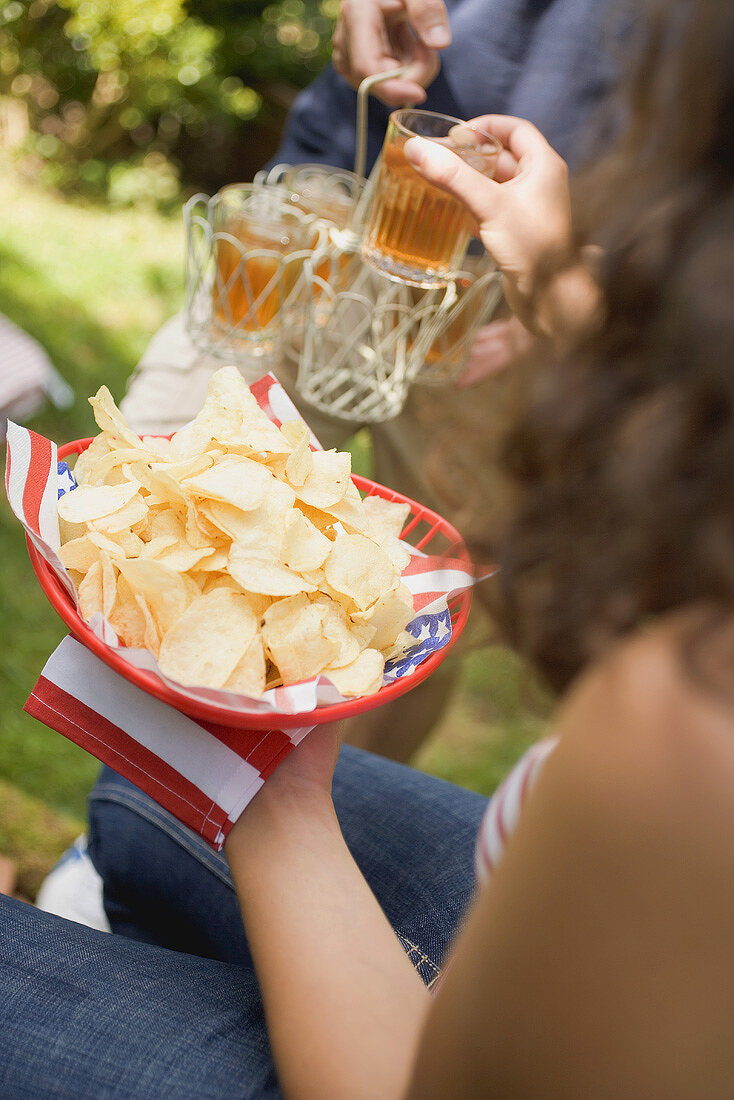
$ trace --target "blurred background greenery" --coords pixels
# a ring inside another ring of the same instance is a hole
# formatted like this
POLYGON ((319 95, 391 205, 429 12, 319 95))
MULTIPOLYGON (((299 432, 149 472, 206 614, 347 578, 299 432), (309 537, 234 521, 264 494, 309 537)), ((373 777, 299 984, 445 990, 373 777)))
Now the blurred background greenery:
POLYGON ((143 202, 169 209, 180 200, 182 186, 214 191, 225 182, 248 179, 274 153, 287 110, 299 88, 311 81, 326 62, 338 0, 284 0, 274 3, 239 0, 0 0, 0 102, 4 145, 22 176, 74 194, 106 199, 116 207, 143 202))
MULTIPOLYGON (((75 403, 67 410, 45 409, 30 425, 59 442, 91 434, 95 429, 86 397, 105 382, 118 400, 151 335, 182 304, 184 246, 180 204, 187 193, 203 188, 211 193, 225 182, 248 179, 274 153, 287 111, 298 90, 326 64, 337 0, 286 0, 269 4, 247 0, 0 0, 0 311, 37 339, 75 392, 75 403)), ((0 505, 0 610, 4 641, 0 651, 0 851, 19 861, 22 891, 32 896, 44 871, 83 825, 85 799, 98 768, 94 759, 25 715, 22 707, 47 657, 65 632, 32 575, 20 527, 3 499, 0 505)), ((421 751, 415 764, 447 779, 489 794, 518 755, 541 731, 544 702, 512 654, 498 646, 478 649, 464 662, 459 690, 433 738, 421 751)), ((352 447, 356 471, 369 473, 369 449, 360 435, 352 447)))

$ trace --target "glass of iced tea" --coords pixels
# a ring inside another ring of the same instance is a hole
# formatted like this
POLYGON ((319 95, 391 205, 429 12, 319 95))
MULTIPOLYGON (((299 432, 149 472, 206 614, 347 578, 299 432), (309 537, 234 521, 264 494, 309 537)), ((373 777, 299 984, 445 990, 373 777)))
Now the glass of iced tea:
POLYGON ((490 178, 494 173, 501 146, 496 138, 456 118, 423 110, 403 109, 391 113, 379 168, 367 214, 361 252, 363 259, 391 278, 424 288, 444 287, 452 274, 460 268, 473 228, 473 219, 463 204, 426 181, 405 158, 403 147, 410 137, 419 136, 435 141, 456 153, 467 163, 490 178))
MULTIPOLYGON (((345 289, 345 281, 354 265, 354 257, 359 247, 359 239, 350 229, 356 207, 367 181, 353 172, 324 164, 304 164, 289 167, 282 178, 288 202, 329 225, 330 229, 320 258, 316 257, 314 272, 319 278, 334 285, 334 289, 345 289)), ((319 296, 318 288, 314 286, 314 293, 319 296)))
POLYGON ((306 212, 331 223, 338 229, 347 229, 356 203, 367 181, 349 171, 322 164, 303 164, 289 167, 284 174, 283 179, 289 202, 306 212))
POLYGON ((245 341, 253 355, 268 352, 281 321, 283 308, 303 268, 303 257, 314 242, 313 218, 285 201, 276 191, 253 185, 234 184, 222 189, 216 198, 213 214, 213 238, 215 270, 212 292, 213 319, 215 326, 229 337, 245 341))

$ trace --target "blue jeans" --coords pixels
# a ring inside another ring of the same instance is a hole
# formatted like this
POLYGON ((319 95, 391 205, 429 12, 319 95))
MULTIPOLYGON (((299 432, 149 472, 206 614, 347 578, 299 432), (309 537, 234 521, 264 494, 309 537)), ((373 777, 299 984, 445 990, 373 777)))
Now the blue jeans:
MULTIPOLYGON (((132 785, 104 767, 90 798, 89 852, 104 881, 105 905, 114 935, 106 935, 0 897, 0 1021, 3 1055, 0 1059, 0 1097, 180 1098, 233 1097, 273 1100, 281 1096, 272 1063, 258 987, 226 861, 132 785)), ((433 980, 473 891, 472 848, 486 799, 386 760, 345 746, 334 779, 334 800, 346 841, 416 968, 428 984, 433 980)))

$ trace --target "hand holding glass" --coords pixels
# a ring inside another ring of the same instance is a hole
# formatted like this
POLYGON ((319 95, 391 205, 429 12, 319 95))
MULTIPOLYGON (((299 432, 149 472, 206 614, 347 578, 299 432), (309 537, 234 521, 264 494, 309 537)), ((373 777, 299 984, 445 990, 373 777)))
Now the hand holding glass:
POLYGON ((363 259, 391 278, 425 288, 444 286, 461 265, 473 228, 473 219, 461 202, 424 179, 405 158, 404 146, 409 137, 420 136, 438 142, 456 153, 467 163, 491 179, 502 147, 496 138, 453 117, 420 110, 405 109, 392 112, 383 148, 382 158, 367 216, 362 248, 363 259))

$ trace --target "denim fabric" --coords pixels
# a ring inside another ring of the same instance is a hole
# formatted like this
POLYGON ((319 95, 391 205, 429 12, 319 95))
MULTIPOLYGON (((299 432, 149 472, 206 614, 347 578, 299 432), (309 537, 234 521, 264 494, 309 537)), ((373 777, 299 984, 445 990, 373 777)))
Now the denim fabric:
MULTIPOLYGON (((141 1100, 154 1098, 277 1100, 281 1096, 272 1063, 259 992, 226 862, 140 791, 105 768, 90 799, 90 853, 105 881, 106 905, 116 935, 104 934, 0 896, 0 1097, 15 1100, 40 1097, 141 1100)), ((427 983, 431 982, 473 890, 472 849, 486 799, 364 752, 344 748, 334 782, 335 803, 347 841, 408 954, 427 983)))
MULTIPOLYGON (((334 777, 334 802, 346 842, 386 914, 427 982, 435 977, 448 944, 473 891, 473 851, 485 798, 366 752, 344 746, 334 777)), ((132 938, 221 961, 252 965, 227 861, 125 779, 104 767, 89 801, 89 855, 103 879, 105 907, 113 931, 132 938)))
POLYGON ((277 1100, 281 1096, 272 1064, 256 979, 251 968, 225 964, 171 951, 94 930, 39 911, 0 895, 0 1096, 5 1100, 61 1098, 65 1100, 163 1100, 220 1100, 234 1098, 277 1100))

